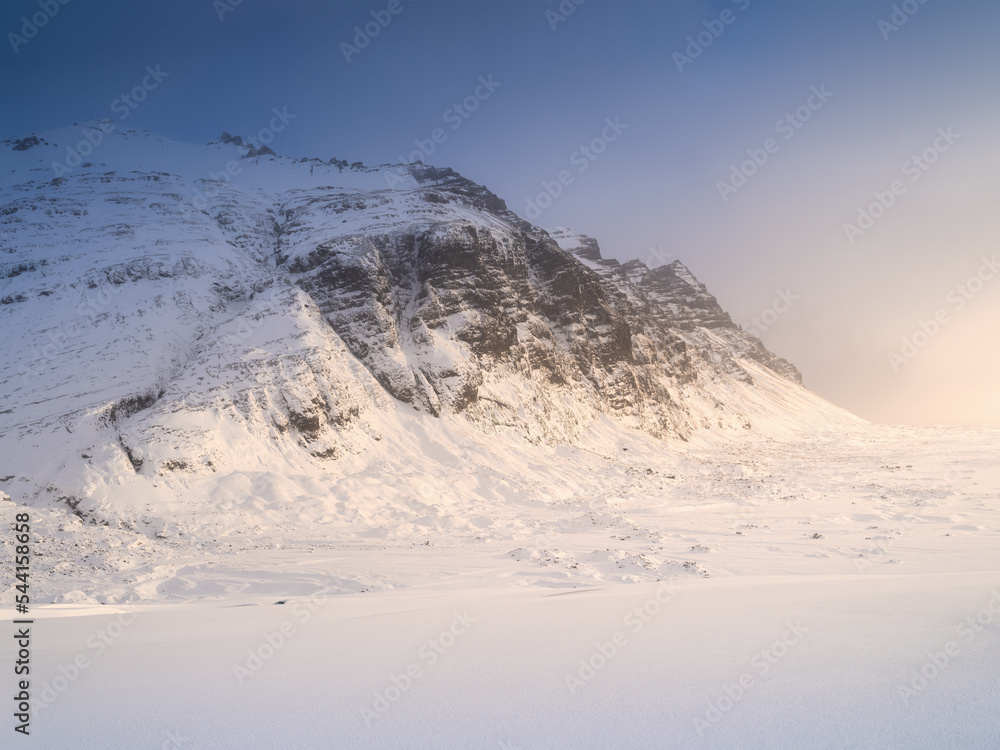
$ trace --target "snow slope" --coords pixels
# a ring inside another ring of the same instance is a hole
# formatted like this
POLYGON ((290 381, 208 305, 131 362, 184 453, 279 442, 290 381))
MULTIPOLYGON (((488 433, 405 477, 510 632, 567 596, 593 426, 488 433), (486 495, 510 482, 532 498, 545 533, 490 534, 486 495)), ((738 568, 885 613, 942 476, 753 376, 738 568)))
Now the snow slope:
MULTIPOLYGON (((903 428, 868 425, 808 392, 795 369, 738 328, 682 263, 655 268, 603 259, 597 241, 564 229, 542 230, 515 217, 495 195, 451 172, 418 164, 376 167, 248 154, 231 136, 201 147, 134 132, 108 133, 86 162, 57 177, 52 167, 80 137, 80 127, 0 143, 0 220, 3 224, 0 293, 0 524, 28 511, 32 527, 33 704, 31 747, 376 748, 924 748, 1000 746, 1000 558, 1000 428, 903 428)), ((0 661, 13 660, 13 638, 1 638, 0 661)), ((3 560, 12 559, 13 538, 2 536, 3 560)))
MULTIPOLYGON (((193 545, 157 539, 155 548, 122 545, 121 532, 80 524, 38 535, 39 560, 59 559, 72 566, 36 583, 68 594, 35 609, 35 745, 39 747, 369 748, 983 748, 997 746, 1000 660, 1000 464, 996 428, 877 428, 836 439, 779 441, 744 438, 665 452, 646 436, 624 443, 561 448, 525 467, 525 481, 460 465, 458 444, 454 470, 440 475, 362 475, 334 491, 362 507, 409 486, 423 492, 407 514, 354 535, 317 525, 308 536, 275 523, 249 538, 233 534, 193 545), (74 543, 90 551, 88 560, 74 557, 74 543)), ((55 517, 34 510, 34 523, 46 530, 55 517)), ((15 504, 1 502, 5 523, 15 504)))
MULTIPOLYGON (((71 129, 3 142, 2 197, 4 279, 0 281, 0 310, 6 356, 0 362, 0 445, 11 466, 0 486, 18 502, 44 508, 59 503, 87 521, 158 536, 202 526, 189 512, 229 515, 231 494, 256 507, 272 502, 263 487, 282 485, 282 497, 296 498, 303 524, 378 515, 381 508, 338 508, 316 489, 386 461, 411 466, 427 461, 423 436, 473 426, 468 439, 489 446, 500 437, 514 446, 580 442, 599 424, 687 441, 698 431, 792 434, 862 424, 799 385, 797 372, 735 326, 687 271, 631 282, 625 272, 563 250, 547 233, 519 219, 494 195, 451 171, 416 165, 378 167, 250 154, 230 136, 201 147, 130 131, 106 133, 87 161, 68 171, 58 162, 82 131, 71 129)), ((247 507, 242 517, 250 529, 266 522, 247 507)))

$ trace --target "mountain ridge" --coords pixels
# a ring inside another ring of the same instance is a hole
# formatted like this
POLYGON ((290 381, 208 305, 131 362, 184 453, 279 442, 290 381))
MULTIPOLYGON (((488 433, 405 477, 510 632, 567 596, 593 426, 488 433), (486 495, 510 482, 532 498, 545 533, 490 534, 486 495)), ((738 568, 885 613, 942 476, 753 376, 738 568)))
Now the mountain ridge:
POLYGON ((500 198, 450 169, 418 164, 371 167, 339 160, 292 159, 251 149, 225 137, 199 147, 133 131, 111 131, 69 174, 51 176, 66 134, 41 133, 0 143, 10 167, 1 174, 4 278, 0 285, 0 309, 12 354, 0 368, 0 404, 5 446, 23 469, 8 486, 25 502, 62 502, 90 518, 121 519, 138 513, 139 500, 123 498, 122 485, 147 498, 165 487, 198 495, 190 481, 267 466, 273 476, 312 471, 351 472, 360 457, 378 455, 385 430, 400 430, 396 412, 467 421, 480 435, 547 445, 578 441, 600 420, 659 439, 689 439, 699 431, 790 430, 856 423, 854 418, 802 388, 797 371, 734 324, 704 287, 680 262, 657 268, 602 259, 597 241, 565 230, 545 231, 511 212, 500 198))

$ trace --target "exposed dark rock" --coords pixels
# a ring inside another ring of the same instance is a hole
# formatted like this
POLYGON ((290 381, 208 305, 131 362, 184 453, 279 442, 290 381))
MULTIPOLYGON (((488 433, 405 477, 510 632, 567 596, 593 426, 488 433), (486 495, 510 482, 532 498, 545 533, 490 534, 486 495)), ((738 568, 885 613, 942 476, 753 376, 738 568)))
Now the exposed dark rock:
POLYGON ((44 139, 41 139, 36 136, 30 136, 16 141, 12 147, 12 150, 17 151, 25 151, 41 143, 45 143, 44 139))

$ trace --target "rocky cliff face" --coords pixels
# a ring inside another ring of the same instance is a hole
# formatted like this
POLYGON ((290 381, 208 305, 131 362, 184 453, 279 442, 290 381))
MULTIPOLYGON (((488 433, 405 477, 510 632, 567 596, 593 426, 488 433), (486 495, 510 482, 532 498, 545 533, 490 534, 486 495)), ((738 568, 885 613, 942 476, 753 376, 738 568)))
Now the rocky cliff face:
POLYGON ((178 144, 149 134, 109 133, 88 161, 56 177, 54 167, 78 134, 72 129, 1 143, 10 167, 0 178, 0 220, 4 228, 0 297, 6 355, 0 367, 0 402, 4 439, 24 456, 23 471, 7 486, 96 510, 122 476, 149 483, 271 466, 296 468, 345 460, 371 450, 394 415, 413 410, 429 419, 458 418, 487 434, 508 434, 539 444, 576 440, 600 418, 662 438, 686 438, 701 428, 742 430, 753 426, 755 415, 797 404, 809 413, 827 408, 800 386, 798 372, 734 325, 710 294, 680 262, 659 268, 602 259, 597 241, 563 230, 547 232, 516 217, 496 195, 449 170, 415 165, 371 168, 334 159, 297 160, 253 152, 231 135, 203 147, 178 144))
MULTIPOLYGON (((310 195, 282 207, 289 219, 281 233, 282 256, 278 265, 316 302, 327 321, 386 390, 397 399, 436 416, 448 410, 488 424, 543 423, 563 410, 564 395, 587 408, 636 418, 657 434, 672 434, 685 427, 669 415, 674 406, 668 385, 692 377, 682 341, 664 329, 654 331, 656 346, 645 340, 648 326, 620 294, 543 232, 513 216, 496 196, 450 173, 411 167, 417 186, 404 194, 356 195, 346 199, 353 208, 378 212, 362 230, 341 231, 335 218, 346 201, 339 191, 310 195), (530 397, 513 401, 501 393, 514 383, 530 397)), ((571 434, 555 429, 551 437, 570 438, 571 434)))
POLYGON ((753 361, 795 383, 801 383, 801 375, 792 364, 768 351, 761 341, 741 330, 707 290, 679 260, 652 269, 637 259, 622 264, 617 259, 603 259, 597 241, 564 228, 550 229, 550 235, 564 248, 601 276, 602 280, 631 302, 632 308, 639 320, 673 333, 694 353, 708 364, 709 370, 719 369, 745 382, 753 382, 750 373, 739 361, 753 361))

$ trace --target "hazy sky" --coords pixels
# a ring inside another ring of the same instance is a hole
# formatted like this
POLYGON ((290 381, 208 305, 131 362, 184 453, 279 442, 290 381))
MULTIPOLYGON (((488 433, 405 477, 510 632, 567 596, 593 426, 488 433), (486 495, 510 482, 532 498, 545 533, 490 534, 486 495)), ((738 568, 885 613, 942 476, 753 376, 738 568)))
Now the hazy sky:
POLYGON ((415 159, 452 168, 495 191, 521 216, 549 183, 558 194, 532 222, 547 227, 563 225, 598 238, 606 257, 686 263, 734 317, 802 370, 807 386, 869 420, 897 422, 1000 422, 1000 269, 989 264, 1000 250, 1000 99, 1000 3, 958 0, 638 2, 376 0, 372 2, 182 1, 2 0, 2 137, 56 128, 93 117, 116 117, 111 108, 155 67, 167 75, 122 125, 201 143, 225 130, 247 136, 267 126, 275 107, 296 117, 270 144, 278 153, 379 163, 415 159))

